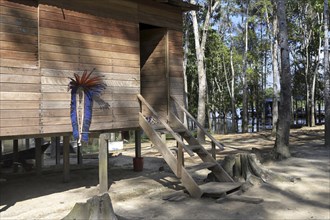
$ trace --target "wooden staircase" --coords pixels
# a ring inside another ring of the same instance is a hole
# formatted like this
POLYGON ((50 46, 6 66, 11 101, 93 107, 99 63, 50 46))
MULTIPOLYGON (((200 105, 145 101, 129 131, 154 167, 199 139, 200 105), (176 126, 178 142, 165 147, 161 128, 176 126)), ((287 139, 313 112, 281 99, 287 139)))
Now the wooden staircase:
MULTIPOLYGON (((219 197, 225 194, 239 189, 241 185, 240 183, 236 183, 225 171, 215 159, 198 141, 192 134, 172 112, 170 113, 169 118, 171 123, 168 123, 159 117, 158 113, 153 109, 141 95, 137 96, 143 106, 147 107, 152 114, 153 119, 157 123, 150 123, 144 115, 140 112, 139 119, 139 123, 144 132, 162 155, 164 159, 178 179, 179 178, 183 185, 192 197, 200 198, 203 195, 207 195, 215 197, 219 197), (220 182, 212 182, 204 183, 193 178, 195 172, 204 169, 209 169, 220 182), (174 154, 168 146, 165 139, 162 138, 162 134, 170 134, 176 140, 177 144, 176 154, 174 154), (195 158, 197 155, 199 163, 189 167, 184 165, 184 152, 195 158)), ((213 150, 215 145, 223 149, 223 146, 216 141, 211 135, 207 133, 208 136, 211 136, 213 150)))

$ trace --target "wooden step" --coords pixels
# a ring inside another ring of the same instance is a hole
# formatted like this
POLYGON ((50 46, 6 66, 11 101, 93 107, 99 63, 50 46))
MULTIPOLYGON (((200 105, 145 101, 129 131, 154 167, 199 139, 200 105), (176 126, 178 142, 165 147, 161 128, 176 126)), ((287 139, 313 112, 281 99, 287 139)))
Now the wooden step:
POLYGON ((211 197, 218 197, 216 198, 222 197, 227 194, 229 194, 238 190, 239 190, 242 184, 243 183, 231 182, 210 182, 199 186, 203 194, 203 195, 211 197))
POLYGON ((195 152, 201 149, 203 147, 200 145, 188 145, 189 149, 194 152, 195 152))
POLYGON ((208 169, 213 167, 217 165, 216 164, 211 162, 205 162, 189 167, 184 167, 188 170, 187 171, 191 172, 195 172, 199 170, 208 169))
MULTIPOLYGON (((154 130, 158 132, 163 134, 167 134, 170 133, 164 126, 160 125, 154 125, 152 126, 154 130)), ((179 129, 172 128, 175 133, 180 133, 185 132, 185 129, 183 129, 177 128, 179 129)))

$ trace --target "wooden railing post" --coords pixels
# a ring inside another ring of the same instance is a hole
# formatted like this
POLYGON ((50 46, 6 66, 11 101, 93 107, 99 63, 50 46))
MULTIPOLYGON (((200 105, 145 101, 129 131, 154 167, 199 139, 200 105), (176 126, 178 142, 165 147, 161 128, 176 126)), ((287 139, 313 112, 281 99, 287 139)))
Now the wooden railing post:
POLYGON ((70 178, 70 159, 69 155, 70 145, 70 136, 63 136, 63 181, 65 182, 69 182, 70 178))
POLYGON ((177 143, 177 177, 180 178, 182 177, 182 166, 184 166, 184 160, 183 149, 182 145, 181 145, 177 143))
POLYGON ((110 139, 108 135, 104 133, 101 133, 99 137, 99 193, 102 194, 107 192, 108 190, 108 140, 110 139))
POLYGON ((212 149, 211 150, 212 156, 216 161, 216 154, 215 143, 213 141, 211 143, 212 149))
POLYGON ((207 132, 205 128, 193 117, 185 108, 181 106, 175 97, 171 96, 171 97, 174 101, 175 102, 177 103, 181 110, 185 112, 187 115, 195 124, 198 127, 204 132, 207 137, 209 137, 212 142, 214 142, 215 146, 216 146, 220 149, 223 150, 224 148, 223 144, 219 143, 213 136, 208 133, 210 132, 207 132))
POLYGON ((37 175, 41 175, 42 171, 42 162, 43 164, 42 149, 41 149, 43 142, 42 144, 43 139, 41 138, 35 138, 35 155, 36 167, 36 171, 37 175))

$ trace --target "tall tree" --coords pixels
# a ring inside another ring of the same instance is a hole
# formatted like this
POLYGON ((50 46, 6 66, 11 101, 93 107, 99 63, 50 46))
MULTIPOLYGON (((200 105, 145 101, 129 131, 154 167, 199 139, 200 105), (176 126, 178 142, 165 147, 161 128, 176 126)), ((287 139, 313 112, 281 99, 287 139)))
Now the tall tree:
POLYGON ((290 122, 291 112, 291 85, 290 62, 289 54, 288 37, 286 15, 286 9, 285 0, 277 0, 277 13, 279 24, 279 40, 281 64, 280 75, 280 81, 281 89, 280 94, 279 117, 277 128, 275 145, 274 147, 275 157, 279 159, 283 158, 287 158, 291 156, 289 149, 290 122))
MULTIPOLYGON (((198 107, 197 120, 201 125, 205 125, 206 105, 206 93, 207 89, 206 78, 206 73, 205 69, 204 60, 205 47, 209 26, 210 28, 210 20, 213 13, 220 5, 220 1, 208 0, 206 4, 205 3, 206 9, 205 17, 202 21, 198 22, 196 11, 191 11, 195 41, 196 54, 198 74, 198 85, 199 83, 198 92, 198 107), (201 24, 201 29, 199 25, 199 24, 201 24)), ((205 135, 203 131, 197 128, 197 137, 200 142, 205 142, 205 135)), ((196 4, 196 0, 190 0, 190 3, 196 4)))
POLYGON ((329 58, 329 38, 328 34, 329 30, 328 31, 329 19, 329 11, 328 0, 324 0, 324 31, 325 35, 324 40, 324 70, 325 86, 324 90, 325 106, 325 146, 330 147, 330 79, 329 58))
POLYGON ((245 26, 245 30, 244 45, 245 43, 243 58, 243 78, 242 76, 243 82, 243 107, 242 126, 242 132, 248 132, 248 91, 247 72, 247 64, 248 44, 248 36, 249 16, 249 0, 248 0, 246 4, 246 9, 245 26))
POLYGON ((271 1, 272 8, 271 13, 272 11, 272 24, 270 21, 270 13, 268 9, 266 1, 265 2, 265 14, 266 18, 267 30, 270 41, 271 58, 272 62, 273 84, 273 92, 272 113, 272 135, 275 136, 276 134, 277 125, 278 117, 278 111, 279 93, 280 89, 279 84, 279 69, 278 42, 278 37, 277 39, 278 31, 278 22, 276 14, 277 13, 276 4, 275 0, 271 1))

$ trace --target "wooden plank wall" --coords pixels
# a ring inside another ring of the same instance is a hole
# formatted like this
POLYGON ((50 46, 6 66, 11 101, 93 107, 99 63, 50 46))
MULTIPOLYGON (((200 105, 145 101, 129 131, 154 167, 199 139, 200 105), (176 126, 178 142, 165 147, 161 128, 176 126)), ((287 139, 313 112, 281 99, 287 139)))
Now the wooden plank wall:
MULTIPOLYGON (((180 103, 183 107, 184 105, 184 90, 183 67, 183 45, 182 32, 180 31, 170 30, 168 31, 169 51, 169 61, 170 91, 170 95, 175 97, 180 103)), ((171 103, 171 107, 174 112, 176 112, 180 119, 183 120, 183 113, 179 108, 172 104, 171 103)))
MULTIPOLYGON (((167 113, 167 100, 168 86, 166 72, 167 74, 166 63, 166 29, 160 28, 141 30, 140 34, 141 48, 141 94, 152 107, 158 112, 160 116, 166 119, 167 113)), ((143 114, 146 116, 150 116, 150 112, 143 108, 143 114)))
POLYGON ((33 1, 17 1, 13 2, 1 0, 0 5, 0 95, 0 136, 5 136, 17 134, 27 135, 30 134, 38 134, 40 131, 40 121, 39 112, 41 95, 40 90, 40 73, 38 63, 38 5, 33 1))
POLYGON ((140 60, 139 23, 143 23, 163 27, 163 31, 153 35, 152 40, 160 37, 156 45, 151 45, 152 41, 144 44, 146 48, 157 47, 147 59, 143 58, 145 63, 142 70, 142 88, 148 88, 148 92, 144 94, 164 116, 167 112, 167 82, 166 74, 170 73, 171 86, 171 93, 180 96, 179 88, 181 84, 179 62, 181 49, 178 42, 182 24, 182 18, 180 9, 148 0, 106 0, 86 1, 76 0, 64 1, 42 0, 37 1, 25 0, 0 0, 0 47, 0 137, 64 133, 72 131, 69 115, 70 101, 70 94, 67 90, 69 79, 75 72, 90 71, 95 68, 97 73, 104 75, 108 88, 101 97, 110 104, 110 109, 106 111, 100 111, 95 104, 91 130, 118 130, 138 127, 138 113, 140 109, 136 96, 140 91, 140 60), (166 44, 166 28, 171 29, 169 37, 170 41, 168 48, 166 44), (165 56, 169 48, 170 53, 170 63, 166 63, 165 56), (169 64, 170 70, 164 68, 169 64))
MULTIPOLYGON (((69 81, 68 76, 72 77, 74 72, 91 71, 94 67, 96 73, 104 75, 107 88, 102 98, 110 104, 110 109, 105 111, 99 110, 96 104, 94 108, 91 130, 107 130, 134 127, 138 127, 138 118, 139 104, 136 98, 136 94, 140 93, 139 33, 138 24, 127 21, 120 21, 109 18, 99 17, 95 14, 88 14, 47 5, 39 5, 40 27, 40 60, 42 91, 42 133, 48 133, 70 131, 71 129, 69 114, 70 101, 70 93, 67 92, 67 86, 69 81)), ((88 1, 89 10, 96 12, 97 4, 93 5, 88 1)))
POLYGON ((138 14, 139 22, 156 26, 169 28, 175 30, 182 31, 182 26, 183 22, 182 17, 182 12, 180 8, 178 8, 165 4, 161 4, 154 2, 156 1, 144 0, 139 0, 138 14))

